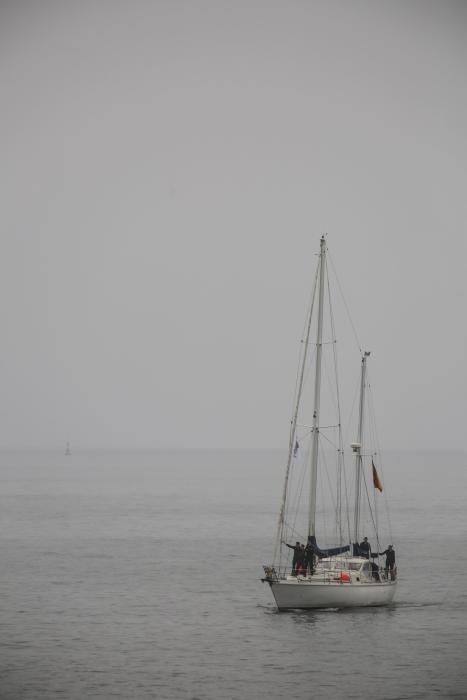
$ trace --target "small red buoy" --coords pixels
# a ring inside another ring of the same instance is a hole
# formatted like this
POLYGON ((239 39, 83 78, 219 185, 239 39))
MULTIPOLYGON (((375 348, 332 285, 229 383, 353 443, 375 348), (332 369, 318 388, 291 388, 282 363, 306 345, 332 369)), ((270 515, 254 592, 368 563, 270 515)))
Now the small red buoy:
POLYGON ((342 582, 349 583, 351 580, 350 574, 346 572, 342 572, 340 576, 340 579, 342 582))

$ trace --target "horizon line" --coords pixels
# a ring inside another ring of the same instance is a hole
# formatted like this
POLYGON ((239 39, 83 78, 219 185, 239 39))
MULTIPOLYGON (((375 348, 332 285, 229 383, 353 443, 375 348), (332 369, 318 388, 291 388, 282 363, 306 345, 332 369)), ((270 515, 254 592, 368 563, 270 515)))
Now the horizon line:
MULTIPOLYGON (((121 446, 99 445, 79 445, 73 447, 69 440, 69 445, 71 453, 81 451, 118 451, 125 452, 134 451, 181 451, 185 452, 192 451, 217 452, 221 451, 230 452, 240 451, 245 452, 288 452, 288 448, 274 446, 265 447, 231 446, 121 446)), ((414 446, 412 447, 389 447, 379 450, 380 453, 389 452, 431 452, 452 452, 465 453, 467 449, 462 447, 420 447, 414 446)), ((11 445, 0 445, 0 452, 17 451, 51 451, 56 452, 65 451, 67 442, 63 448, 56 445, 31 446, 11 445)))

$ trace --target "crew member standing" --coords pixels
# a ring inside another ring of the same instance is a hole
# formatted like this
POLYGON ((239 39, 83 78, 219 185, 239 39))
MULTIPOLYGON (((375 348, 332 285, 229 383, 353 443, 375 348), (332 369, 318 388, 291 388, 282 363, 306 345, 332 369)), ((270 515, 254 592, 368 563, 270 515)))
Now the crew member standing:
POLYGON ((392 545, 388 545, 388 548, 383 552, 378 555, 382 556, 385 555, 386 557, 385 570, 386 576, 390 576, 391 580, 395 580, 396 576, 395 557, 395 551, 392 545))
POLYGON ((303 556, 302 553, 302 549, 299 541, 297 541, 295 545, 291 545, 287 543, 284 544, 288 547, 294 550, 294 553, 292 563, 292 576, 296 576, 298 564, 302 561, 303 556))
POLYGON ((364 537, 363 541, 359 544, 359 548, 361 552, 361 555, 369 559, 370 557, 371 547, 367 537, 364 537))

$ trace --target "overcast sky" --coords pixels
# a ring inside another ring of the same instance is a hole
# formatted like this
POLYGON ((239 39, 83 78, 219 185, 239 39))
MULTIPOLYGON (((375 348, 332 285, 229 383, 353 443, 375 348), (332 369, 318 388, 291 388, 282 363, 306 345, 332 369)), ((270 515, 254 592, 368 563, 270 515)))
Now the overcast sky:
POLYGON ((362 345, 372 350, 371 374, 381 442, 386 448, 465 448, 467 396, 467 234, 467 4, 463 1, 197 1, 82 0, 73 2, 2 0, 0 7, 1 154, 0 357, 0 446, 57 446, 164 447, 286 447, 300 337, 321 234, 327 231, 329 247, 362 345))

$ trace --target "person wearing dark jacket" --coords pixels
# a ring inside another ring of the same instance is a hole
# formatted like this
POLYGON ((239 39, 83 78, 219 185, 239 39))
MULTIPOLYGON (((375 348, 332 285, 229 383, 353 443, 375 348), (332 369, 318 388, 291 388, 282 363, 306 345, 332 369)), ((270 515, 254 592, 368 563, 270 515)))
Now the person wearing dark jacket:
POLYGON ((307 544, 304 551, 305 551, 304 558, 304 563, 306 571, 310 570, 309 571, 310 575, 313 575, 314 571, 314 554, 312 546, 309 544, 307 544))
POLYGON ((392 545, 388 545, 388 547, 383 553, 379 553, 379 557, 385 555, 386 557, 385 570, 386 576, 390 575, 391 580, 395 580, 395 552, 392 545))
POLYGON ((358 545, 361 553, 361 556, 366 557, 368 560, 370 557, 371 547, 367 537, 364 537, 363 541, 358 545))
POLYGON ((296 576, 298 564, 303 560, 302 548, 298 540, 295 545, 291 545, 287 543, 285 543, 287 547, 293 549, 294 553, 292 563, 292 576, 296 576))
POLYGON ((370 567, 372 572, 372 576, 378 583, 381 579, 380 580, 379 570, 377 565, 374 561, 370 561, 370 567))

